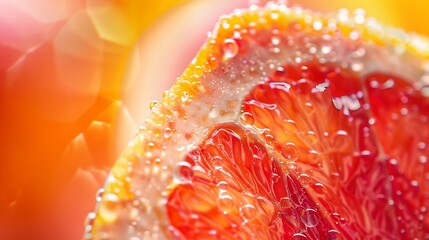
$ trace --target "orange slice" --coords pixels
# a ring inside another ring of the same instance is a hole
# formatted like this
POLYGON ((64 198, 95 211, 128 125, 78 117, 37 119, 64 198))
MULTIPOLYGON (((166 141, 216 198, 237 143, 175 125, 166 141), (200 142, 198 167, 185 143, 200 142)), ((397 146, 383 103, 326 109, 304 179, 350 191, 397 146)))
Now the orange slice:
POLYGON ((429 193, 427 158, 429 154, 429 129, 427 125, 429 114, 428 73, 429 41, 419 36, 406 34, 400 30, 383 26, 358 12, 353 16, 342 10, 335 14, 321 15, 303 9, 270 3, 264 7, 251 6, 222 18, 199 53, 172 88, 165 93, 161 101, 151 104, 152 113, 116 164, 100 194, 97 211, 88 217, 86 239, 395 239, 429 238, 429 223, 427 216, 429 193))

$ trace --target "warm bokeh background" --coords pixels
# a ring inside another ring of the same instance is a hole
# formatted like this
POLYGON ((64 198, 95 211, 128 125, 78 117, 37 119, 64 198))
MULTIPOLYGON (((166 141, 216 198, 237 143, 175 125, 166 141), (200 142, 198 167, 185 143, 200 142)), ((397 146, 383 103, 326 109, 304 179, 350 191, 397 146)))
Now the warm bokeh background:
MULTIPOLYGON (((246 6, 248 0, 85 0, 0 0, 0 191, 0 239, 80 239, 83 233, 83 222, 87 213, 94 209, 96 191, 101 187, 110 168, 126 144, 132 137, 148 113, 148 104, 153 99, 159 99, 163 90, 167 89, 190 61, 221 14, 229 12, 237 6, 246 6)), ((364 8, 369 16, 374 16, 384 23, 401 27, 407 30, 429 35, 426 19, 429 8, 429 2, 424 0, 326 0, 322 1, 306 0, 290 0, 290 4, 299 4, 319 11, 331 11, 344 7, 352 9, 364 8)))

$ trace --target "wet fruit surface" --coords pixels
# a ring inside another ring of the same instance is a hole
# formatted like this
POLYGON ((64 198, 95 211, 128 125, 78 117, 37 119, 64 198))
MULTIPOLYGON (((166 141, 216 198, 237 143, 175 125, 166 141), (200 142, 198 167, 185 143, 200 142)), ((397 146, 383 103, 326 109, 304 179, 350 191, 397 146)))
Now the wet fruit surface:
POLYGON ((179 183, 170 195, 167 206, 171 223, 180 234, 189 239, 201 238, 239 239, 287 239, 298 236, 311 239, 360 238, 407 239, 428 237, 425 207, 428 199, 424 190, 425 184, 423 160, 427 131, 408 131, 407 127, 417 127, 427 119, 427 101, 414 87, 403 80, 382 74, 368 76, 369 85, 365 86, 356 74, 336 66, 309 63, 278 68, 270 79, 257 85, 243 101, 243 125, 223 124, 215 127, 197 149, 189 153, 186 159, 186 168, 193 168, 193 175, 189 177, 188 171, 181 171, 179 183), (396 121, 409 121, 401 128, 395 124, 394 130, 386 129, 390 108, 399 105, 388 101, 400 99, 395 93, 412 99, 410 105, 414 108, 416 118, 412 115, 397 115, 396 121), (390 88, 382 88, 382 81, 391 80, 390 88), (401 134, 406 136, 389 136, 389 134, 401 134), (413 142, 423 138, 421 143, 413 142), (395 144, 393 148, 387 144, 395 144))
POLYGON ((428 208, 426 185, 428 173, 426 166, 428 134, 427 121, 429 116, 427 91, 429 44, 417 36, 404 37, 399 30, 385 28, 358 11, 352 16, 342 10, 335 16, 320 16, 302 9, 269 3, 263 8, 252 6, 243 12, 239 10, 221 20, 207 42, 173 87, 163 95, 163 99, 150 105, 152 114, 113 169, 100 200, 97 213, 89 219, 87 238, 198 239, 421 239, 429 237, 426 213, 428 208))

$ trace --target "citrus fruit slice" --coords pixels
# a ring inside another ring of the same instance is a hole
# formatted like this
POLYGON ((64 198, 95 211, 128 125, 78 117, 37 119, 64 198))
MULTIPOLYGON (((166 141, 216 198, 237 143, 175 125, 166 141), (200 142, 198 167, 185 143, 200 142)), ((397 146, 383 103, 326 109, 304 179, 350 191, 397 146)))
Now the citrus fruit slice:
POLYGON ((222 18, 199 53, 171 89, 164 94, 162 100, 151 104, 152 113, 112 170, 104 189, 100 192, 97 212, 89 214, 86 238, 91 239, 396 239, 423 239, 429 237, 429 224, 427 213, 429 195, 427 158, 429 154, 429 127, 428 69, 429 41, 419 36, 406 34, 399 30, 383 26, 358 11, 353 16, 342 10, 336 14, 320 15, 306 10, 270 3, 263 7, 252 6, 222 18))

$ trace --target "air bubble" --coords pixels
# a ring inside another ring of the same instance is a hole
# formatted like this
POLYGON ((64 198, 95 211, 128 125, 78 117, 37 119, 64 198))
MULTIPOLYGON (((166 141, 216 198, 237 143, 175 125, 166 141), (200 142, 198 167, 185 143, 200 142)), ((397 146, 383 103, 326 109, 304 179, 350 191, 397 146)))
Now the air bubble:
POLYGON ((180 183, 186 183, 192 180, 194 173, 192 169, 191 163, 184 161, 177 163, 174 173, 174 179, 180 183))
POLYGON ((105 222, 112 223, 117 219, 121 210, 121 206, 117 195, 113 193, 108 193, 103 195, 102 200, 99 207, 99 215, 105 222))
POLYGON ((287 143, 282 147, 281 152, 284 158, 289 161, 295 161, 298 159, 299 155, 299 151, 295 144, 293 143, 287 143))
POLYGON ((308 227, 314 227, 318 224, 320 220, 319 215, 317 211, 313 209, 307 209, 302 213, 301 217, 301 221, 308 227))
POLYGON ((254 206, 250 204, 247 204, 245 205, 239 209, 241 217, 246 221, 251 221, 256 218, 257 214, 257 212, 254 206))
POLYGON ((226 38, 223 44, 223 49, 224 59, 227 60, 234 58, 238 53, 239 49, 238 45, 234 39, 232 39, 228 38, 227 40, 226 38))

